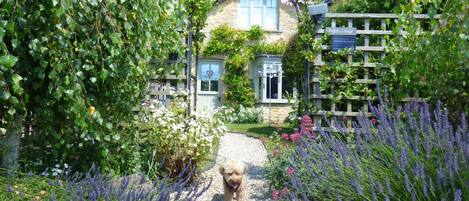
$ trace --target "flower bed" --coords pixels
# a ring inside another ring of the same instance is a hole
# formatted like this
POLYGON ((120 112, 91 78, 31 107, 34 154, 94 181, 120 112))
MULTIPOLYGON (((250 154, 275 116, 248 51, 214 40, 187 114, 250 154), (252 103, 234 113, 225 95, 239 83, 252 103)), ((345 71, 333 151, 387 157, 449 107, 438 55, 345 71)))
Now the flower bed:
POLYGON ((278 199, 307 200, 339 200, 343 199, 358 200, 464 200, 469 198, 469 135, 466 118, 462 116, 460 125, 454 126, 449 122, 447 111, 437 106, 432 116, 428 105, 414 103, 399 107, 394 110, 387 106, 372 107, 372 111, 375 118, 359 117, 353 124, 356 134, 348 133, 343 125, 333 125, 340 130, 336 133, 321 131, 318 138, 303 135, 298 139, 283 135, 284 140, 296 141, 288 143, 271 154, 272 161, 268 173, 273 190, 272 197, 278 199), (343 138, 346 135, 354 135, 349 141, 343 138))

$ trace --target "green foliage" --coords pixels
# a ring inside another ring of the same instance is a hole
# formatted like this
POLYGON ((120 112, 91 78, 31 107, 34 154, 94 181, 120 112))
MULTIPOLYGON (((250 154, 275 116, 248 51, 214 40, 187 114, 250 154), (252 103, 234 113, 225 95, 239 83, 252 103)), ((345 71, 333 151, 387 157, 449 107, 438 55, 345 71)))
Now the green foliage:
POLYGON ((201 31, 205 26, 207 17, 213 6, 216 2, 216 0, 183 0, 182 2, 184 6, 189 17, 189 21, 191 29, 193 32, 193 45, 195 49, 196 54, 198 54, 200 50, 201 44, 205 38, 205 34, 201 31))
POLYGON ((265 33, 263 29, 259 25, 255 25, 253 26, 252 26, 248 32, 248 38, 251 40, 260 40, 264 38, 265 37, 265 33))
POLYGON ((462 1, 453 1, 449 3, 438 1, 417 1, 417 3, 409 4, 402 7, 403 11, 398 20, 397 25, 393 32, 397 33, 401 28, 407 32, 403 37, 398 37, 390 40, 388 48, 389 50, 385 61, 385 65, 389 66, 384 77, 384 81, 392 95, 398 99, 417 93, 422 98, 428 98, 434 102, 442 100, 453 114, 452 116, 457 116, 461 112, 469 113, 469 69, 467 65, 469 61, 468 45, 469 39, 468 24, 469 20, 467 12, 468 4, 462 1), (412 17, 413 14, 419 13, 423 12, 422 7, 427 7, 429 15, 433 17, 438 10, 442 10, 441 20, 431 19, 429 23, 424 24, 423 22, 412 17))
POLYGON ((407 3, 410 1, 398 0, 336 0, 332 6, 331 10, 334 12, 343 13, 348 13, 346 12, 353 13, 390 13, 394 9, 398 9, 401 2, 402 3, 407 3))
POLYGON ((246 32, 239 31, 225 24, 218 27, 212 30, 210 39, 207 44, 204 50, 203 49, 203 54, 207 55, 222 54, 228 55, 240 52, 246 45, 248 41, 248 37, 246 32))
MULTIPOLYGON (((325 55, 326 59, 328 56, 332 61, 331 63, 327 63, 326 65, 319 68, 320 76, 321 83, 320 84, 321 90, 327 92, 325 93, 330 93, 330 87, 333 86, 334 88, 334 95, 333 99, 336 101, 340 101, 344 97, 350 98, 352 96, 361 94, 366 96, 373 95, 372 90, 368 88, 368 84, 364 83, 356 83, 357 79, 359 79, 358 71, 361 66, 353 66, 349 63, 343 62, 349 54, 352 54, 351 49, 340 49, 342 50, 329 52, 325 55)), ((354 55, 360 54, 359 52, 355 52, 354 55)))
POLYGON ((255 94, 250 81, 247 76, 248 63, 254 60, 256 54, 281 54, 284 52, 285 46, 283 42, 279 42, 272 44, 265 44, 259 40, 263 35, 263 30, 257 26, 253 26, 249 32, 240 31, 230 27, 227 25, 222 25, 212 30, 211 37, 203 51, 205 55, 215 55, 215 54, 227 56, 225 63, 225 71, 222 79, 227 86, 225 93, 225 99, 229 105, 242 105, 248 107, 253 107, 255 103, 255 94))
POLYGON ((5 177, 0 177, 0 200, 66 200, 68 196, 66 192, 65 185, 64 183, 60 181, 60 185, 50 185, 49 182, 51 180, 45 177, 35 176, 28 176, 24 175, 12 181, 7 181, 5 177))
POLYGON ((257 54, 267 54, 282 55, 285 53, 286 47, 286 43, 283 41, 276 41, 278 42, 270 43, 264 43, 254 44, 251 48, 253 53, 254 52, 257 54))
MULTIPOLYGON (((149 63, 150 59, 165 60, 167 53, 176 51, 183 55, 179 34, 176 30, 181 21, 182 8, 168 1, 87 1, 74 2, 73 1, 23 1, 5 1, 0 4, 0 15, 2 26, 0 26, 0 119, 5 119, 8 125, 16 112, 24 116, 25 127, 34 127, 34 132, 24 138, 24 149, 22 155, 26 161, 39 162, 49 167, 57 161, 66 162, 73 165, 77 170, 87 169, 93 161, 105 170, 119 169, 126 161, 121 154, 131 141, 133 134, 126 135, 119 127, 123 122, 132 120, 132 108, 138 104, 145 90, 150 68, 149 63)), ((0 127, 6 127, 3 120, 0 127)))

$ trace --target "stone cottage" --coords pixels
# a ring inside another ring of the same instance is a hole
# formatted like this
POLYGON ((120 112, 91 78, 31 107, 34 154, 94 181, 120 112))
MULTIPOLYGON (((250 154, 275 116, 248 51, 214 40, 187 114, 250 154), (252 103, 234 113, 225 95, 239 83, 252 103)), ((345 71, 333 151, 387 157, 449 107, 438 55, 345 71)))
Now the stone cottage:
MULTIPOLYGON (((259 25, 265 32, 265 42, 270 43, 275 42, 280 40, 287 41, 296 33, 297 25, 297 17, 295 9, 291 6, 284 4, 279 0, 225 0, 214 6, 214 8, 210 13, 203 31, 207 37, 206 42, 210 37, 211 30, 225 24, 240 30, 248 30, 254 25, 259 25)), ((256 57, 255 61, 249 64, 248 76, 251 81, 256 94, 257 106, 263 106, 264 110, 264 118, 267 122, 270 114, 274 123, 281 123, 292 109, 286 97, 287 94, 292 94, 293 90, 283 87, 289 80, 283 76, 282 70, 281 55, 261 55, 256 57)), ((194 85, 192 91, 194 91, 192 99, 197 111, 208 111, 213 110, 219 107, 223 104, 224 86, 222 78, 224 71, 224 56, 220 55, 205 57, 200 55, 197 67, 193 66, 193 74, 197 73, 197 80, 194 80, 194 85)))

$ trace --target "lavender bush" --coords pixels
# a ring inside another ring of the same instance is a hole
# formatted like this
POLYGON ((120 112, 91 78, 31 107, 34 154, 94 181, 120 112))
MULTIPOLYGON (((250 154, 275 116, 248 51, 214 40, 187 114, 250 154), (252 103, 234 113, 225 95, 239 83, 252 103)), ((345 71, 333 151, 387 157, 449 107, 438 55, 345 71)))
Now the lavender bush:
POLYGON ((165 178, 161 178, 151 182, 144 174, 136 174, 118 178, 114 178, 109 175, 100 174, 98 169, 93 166, 88 172, 84 174, 78 173, 70 174, 69 171, 62 171, 63 174, 58 175, 53 179, 43 176, 39 176, 29 173, 10 181, 3 177, 0 177, 0 200, 37 200, 66 201, 70 200, 79 201, 154 201, 181 200, 195 200, 205 192, 212 182, 200 184, 189 184, 189 180, 194 171, 190 169, 191 165, 187 165, 178 177, 172 180, 165 178))
POLYGON ((104 201, 155 201, 178 200, 196 200, 203 193, 207 190, 211 183, 199 185, 195 184, 189 185, 188 183, 194 171, 193 172, 188 164, 175 180, 171 180, 164 178, 154 181, 149 181, 145 176, 139 174, 121 178, 117 180, 107 175, 100 174, 94 167, 87 173, 83 177, 79 174, 67 176, 66 189, 70 200, 88 200, 93 201, 97 200, 104 201))
POLYGON ((340 135, 353 135, 347 132, 343 125, 330 125, 337 128, 340 132, 336 133, 320 130, 320 138, 303 137, 296 143, 295 152, 290 156, 289 163, 290 167, 284 173, 289 175, 289 180, 286 184, 289 194, 284 193, 282 198, 294 200, 458 200, 469 200, 469 136, 466 117, 462 114, 459 126, 454 126, 449 122, 447 110, 437 105, 433 113, 430 112, 429 105, 425 103, 410 103, 395 109, 382 105, 376 107, 370 106, 374 117, 370 119, 363 115, 353 122, 355 133, 353 140, 346 143, 340 135))

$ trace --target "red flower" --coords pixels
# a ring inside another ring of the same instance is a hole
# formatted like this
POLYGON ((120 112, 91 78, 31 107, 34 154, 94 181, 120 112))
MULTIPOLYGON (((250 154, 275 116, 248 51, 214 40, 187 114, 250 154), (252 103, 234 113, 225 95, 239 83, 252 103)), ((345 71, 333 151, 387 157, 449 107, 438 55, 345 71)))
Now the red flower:
POLYGON ((374 125, 378 124, 377 123, 377 119, 373 117, 371 120, 371 123, 374 125))
POLYGON ((272 191, 272 199, 274 200, 278 200, 280 197, 280 192, 281 191, 276 190, 272 191))
POLYGON ((281 138, 286 140, 290 139, 289 138, 288 134, 284 133, 282 135, 281 133, 281 138))
POLYGON ((287 170, 287 175, 291 177, 295 172, 295 169, 291 167, 288 167, 287 170))
POLYGON ((297 132, 294 133, 290 135, 290 139, 294 142, 298 141, 301 137, 301 134, 297 132))

